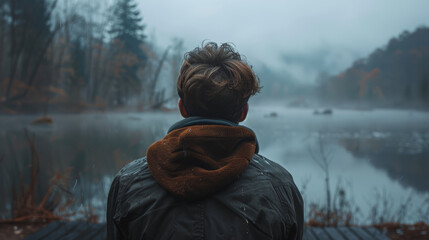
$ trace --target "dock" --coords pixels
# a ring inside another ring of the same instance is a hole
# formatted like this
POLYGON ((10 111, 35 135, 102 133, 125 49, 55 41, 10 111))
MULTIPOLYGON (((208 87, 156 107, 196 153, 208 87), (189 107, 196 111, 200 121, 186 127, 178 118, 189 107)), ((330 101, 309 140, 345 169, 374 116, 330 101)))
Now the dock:
POLYGON ((387 235, 377 229, 373 227, 354 227, 356 226, 348 227, 343 226, 341 227, 310 227, 305 229, 304 233, 303 240, 390 240, 387 235))
POLYGON ((103 240, 107 239, 107 233, 106 224, 101 224, 89 223, 77 221, 68 222, 62 221, 58 221, 51 223, 37 232, 28 236, 23 240, 73 240, 77 239, 82 240, 103 240))
MULTIPOLYGON (((105 240, 107 236, 106 224, 97 224, 82 222, 69 222, 60 221, 51 223, 42 229, 35 233, 26 237, 25 240, 76 240, 105 240)), ((384 233, 373 227, 323 227, 325 228, 317 227, 310 227, 305 229, 303 240, 391 240, 384 233)))

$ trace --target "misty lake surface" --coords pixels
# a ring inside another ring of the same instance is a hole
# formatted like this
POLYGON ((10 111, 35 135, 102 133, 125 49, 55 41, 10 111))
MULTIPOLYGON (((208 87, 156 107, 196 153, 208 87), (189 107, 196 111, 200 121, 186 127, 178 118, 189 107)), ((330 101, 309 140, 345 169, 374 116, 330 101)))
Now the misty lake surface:
MULTIPOLYGON (((325 173, 319 165, 322 150, 328 159, 330 186, 332 194, 338 197, 338 189, 344 189, 343 198, 347 200, 347 205, 356 210, 354 218, 357 222, 366 224, 371 222, 371 216, 382 216, 387 219, 400 218, 402 222, 428 221, 429 209, 429 113, 412 110, 374 110, 368 111, 333 109, 332 115, 313 115, 314 109, 295 109, 277 105, 251 107, 247 120, 242 123, 255 131, 260 145, 260 154, 282 165, 292 174, 303 195, 307 212, 312 203, 324 205, 326 196, 325 173)), ((143 113, 96 113, 74 114, 49 114, 55 123, 48 125, 35 125, 30 123, 39 116, 31 115, 0 116, 0 159, 4 156, 0 164, 0 195, 0 216, 4 218, 9 217, 13 199, 12 188, 19 186, 19 174, 22 173, 24 181, 28 183, 31 154, 25 132, 26 128, 31 137, 34 133, 36 150, 40 158, 40 172, 38 177, 36 198, 42 198, 46 192, 51 179, 55 173, 61 173, 63 185, 56 190, 73 201, 73 209, 80 212, 93 210, 104 221, 107 196, 111 181, 118 170, 130 161, 144 156, 149 145, 163 137, 170 126, 181 118, 177 112, 145 112, 143 113)))

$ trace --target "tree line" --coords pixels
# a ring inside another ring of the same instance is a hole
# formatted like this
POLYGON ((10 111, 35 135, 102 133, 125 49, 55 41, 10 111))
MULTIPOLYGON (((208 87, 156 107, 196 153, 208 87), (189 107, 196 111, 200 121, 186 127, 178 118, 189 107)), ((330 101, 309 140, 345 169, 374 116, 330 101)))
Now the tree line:
POLYGON ((377 49, 366 58, 355 61, 353 65, 338 75, 332 76, 325 74, 321 74, 318 79, 318 86, 317 91, 322 100, 333 103, 336 102, 367 105, 393 107, 421 107, 425 108, 429 107, 429 28, 425 27, 419 27, 412 33, 405 31, 396 38, 392 38, 385 47, 377 49))
POLYGON ((104 109, 132 105, 141 108, 159 108, 175 95, 166 93, 166 87, 160 86, 159 82, 162 74, 171 70, 167 78, 171 78, 170 86, 172 86, 181 63, 183 48, 183 41, 179 39, 173 40, 171 45, 164 50, 158 50, 154 43, 147 40, 142 15, 134 0, 116 0, 112 6, 105 6, 105 2, 100 0, 91 1, 73 0, 68 1, 48 0, 0 0, 0 110, 11 112, 24 112, 45 110, 76 111, 89 108, 104 109))

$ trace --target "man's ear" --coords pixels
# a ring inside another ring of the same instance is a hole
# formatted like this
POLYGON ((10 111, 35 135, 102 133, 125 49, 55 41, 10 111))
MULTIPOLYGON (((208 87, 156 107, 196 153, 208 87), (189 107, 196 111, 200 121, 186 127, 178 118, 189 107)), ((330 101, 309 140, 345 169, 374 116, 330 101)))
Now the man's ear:
POLYGON ((243 111, 239 120, 239 122, 241 122, 245 120, 246 119, 249 107, 248 103, 246 103, 246 105, 243 111))
POLYGON ((185 107, 183 102, 181 98, 179 98, 179 100, 178 104, 181 115, 185 118, 189 117, 188 116, 188 114, 185 107))

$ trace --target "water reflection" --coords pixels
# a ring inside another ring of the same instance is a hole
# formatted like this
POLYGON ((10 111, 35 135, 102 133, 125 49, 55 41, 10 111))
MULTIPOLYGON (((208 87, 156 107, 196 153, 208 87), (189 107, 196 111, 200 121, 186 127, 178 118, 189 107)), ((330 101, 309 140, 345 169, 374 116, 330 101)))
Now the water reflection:
POLYGON ((386 172, 391 179, 397 181, 405 187, 411 187, 420 192, 429 192, 429 185, 427 182, 429 171, 429 149, 428 145, 429 139, 429 134, 424 135, 417 133, 411 133, 407 134, 404 133, 395 135, 387 134, 383 138, 378 137, 344 138, 339 142, 357 159, 365 159, 370 162, 373 166, 386 172))
POLYGON ((164 135, 167 128, 179 118, 177 114, 156 114, 94 114, 72 115, 51 115, 54 120, 54 125, 33 125, 29 123, 37 116, 0 116, 0 154, 4 154, 5 158, 1 164, 1 176, 0 193, 5 197, 0 199, 0 212, 2 217, 10 217, 10 211, 13 194, 11 186, 17 187, 19 180, 19 173, 23 174, 24 183, 28 184, 29 178, 29 166, 31 159, 30 152, 24 129, 28 130, 29 134, 35 134, 36 149, 40 157, 40 170, 36 192, 36 201, 40 200, 46 192, 52 177, 57 172, 66 175, 70 192, 75 201, 75 207, 79 210, 83 210, 90 205, 94 208, 103 220, 106 200, 112 178, 117 171, 128 162, 145 155, 147 149, 150 144, 164 135), (68 167, 72 167, 70 171, 64 172, 68 167))
MULTIPOLYGON (((324 144, 331 149, 333 154, 330 169, 333 188, 340 182, 347 188, 346 193, 361 210, 360 222, 369 222, 368 215, 381 197, 375 196, 383 191, 392 201, 392 209, 400 206, 411 195, 416 207, 410 210, 406 220, 415 222, 419 204, 429 199, 429 185, 426 180, 429 176, 429 113, 386 110, 369 111, 335 110, 331 116, 314 116, 312 109, 289 109, 279 106, 256 106, 251 109, 248 119, 243 123, 255 131, 260 143, 261 153, 286 167, 293 175, 297 184, 301 188, 305 185, 304 196, 307 204, 311 202, 323 202, 325 198, 324 174, 311 157, 309 153, 309 146, 315 145, 320 134, 324 134, 324 144)), ((19 183, 19 173, 22 172, 24 179, 28 179, 28 165, 31 159, 24 132, 25 128, 36 135, 36 148, 40 156, 40 171, 36 198, 40 199, 44 194, 54 173, 73 167, 68 173, 68 191, 75 201, 75 210, 88 210, 90 205, 99 214, 100 220, 104 220, 104 211, 109 187, 115 173, 127 162, 145 155, 146 150, 151 143, 163 137, 169 126, 180 119, 178 113, 111 114, 52 115, 55 124, 46 126, 35 126, 30 124, 37 116, 0 116, 0 157, 3 153, 5 157, 0 164, 0 193, 5 197, 0 199, 0 209, 1 217, 8 217, 12 202, 11 185, 19 183)))
POLYGON ((305 190, 304 195, 307 207, 312 202, 324 204, 326 197, 324 181, 325 177, 323 172, 320 168, 311 158, 309 146, 317 146, 317 139, 320 134, 324 135, 324 145, 332 150, 332 160, 330 167, 331 189, 340 183, 346 187, 346 193, 349 197, 360 210, 359 222, 369 223, 371 212, 381 199, 381 193, 388 198, 391 212, 397 212, 411 195, 415 207, 408 210, 402 221, 416 221, 417 217, 429 213, 429 194, 427 180, 429 176, 428 156, 429 130, 429 113, 388 110, 370 111, 335 110, 333 116, 313 116, 309 109, 287 109, 279 107, 265 108, 256 108, 246 124, 254 127, 261 142, 261 153, 280 163, 292 172, 299 187, 305 190), (278 112, 278 117, 265 119, 257 115, 265 115, 270 112, 278 112))

